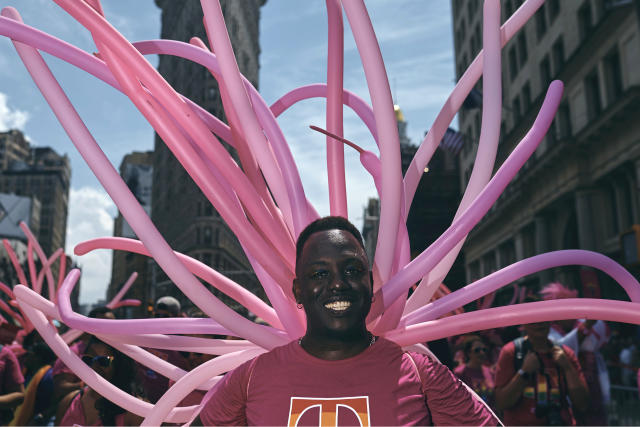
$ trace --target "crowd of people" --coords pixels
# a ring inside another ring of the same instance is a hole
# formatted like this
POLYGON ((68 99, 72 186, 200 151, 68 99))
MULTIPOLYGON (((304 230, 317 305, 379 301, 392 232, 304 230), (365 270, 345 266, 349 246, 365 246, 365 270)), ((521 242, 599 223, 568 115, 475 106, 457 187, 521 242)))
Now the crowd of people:
MULTIPOLYGON (((620 325, 591 320, 575 320, 529 324, 459 336, 428 343, 433 355, 403 350, 394 343, 367 331, 366 318, 373 300, 372 276, 359 232, 347 220, 331 216, 312 223, 299 237, 296 254, 296 275, 292 291, 308 322, 304 337, 259 356, 226 375, 210 393, 195 390, 180 403, 181 407, 203 403, 197 423, 208 425, 256 425, 305 424, 320 419, 322 425, 420 424, 497 425, 501 420, 506 425, 606 425, 611 382, 635 388, 639 362, 637 326, 620 325)), ((142 418, 119 407, 84 384, 48 347, 36 330, 19 336, 13 344, 0 347, 0 425, 139 425, 142 418)), ((69 347, 94 371, 120 389, 153 404, 173 385, 169 379, 138 363, 95 336, 84 334, 69 347)), ((216 356, 168 350, 146 349, 187 372, 216 356)), ((185 317, 178 299, 166 295, 155 302, 153 317, 185 317)), ((576 297, 576 292, 554 282, 524 301, 576 297)), ((114 311, 100 306, 89 313, 90 318, 116 319, 114 311)), ((205 317, 198 310, 187 313, 192 317, 205 317)))

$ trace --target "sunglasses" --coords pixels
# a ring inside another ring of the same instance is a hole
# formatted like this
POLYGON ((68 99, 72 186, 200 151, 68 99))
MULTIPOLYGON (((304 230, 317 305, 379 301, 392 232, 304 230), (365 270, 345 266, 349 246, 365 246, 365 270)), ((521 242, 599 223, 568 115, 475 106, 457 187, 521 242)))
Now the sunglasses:
POLYGON ((483 347, 481 347, 473 349, 474 353, 486 353, 488 351, 487 348, 483 347))
POLYGON ((93 366, 96 362, 100 366, 106 368, 110 366, 113 362, 115 356, 97 356, 83 355, 82 358, 83 362, 89 366, 93 366))

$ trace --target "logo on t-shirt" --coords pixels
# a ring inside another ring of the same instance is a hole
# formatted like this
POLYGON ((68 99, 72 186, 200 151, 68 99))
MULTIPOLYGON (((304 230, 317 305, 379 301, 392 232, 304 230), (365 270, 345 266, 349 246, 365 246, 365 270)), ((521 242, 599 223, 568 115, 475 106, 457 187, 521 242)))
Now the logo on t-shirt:
POLYGON ((297 426, 302 416, 308 411, 319 408, 319 413, 318 426, 338 426, 338 416, 339 412, 346 411, 351 412, 352 416, 356 417, 362 427, 370 427, 369 408, 369 401, 368 396, 358 396, 356 397, 325 398, 291 397, 288 426, 293 427, 297 426))

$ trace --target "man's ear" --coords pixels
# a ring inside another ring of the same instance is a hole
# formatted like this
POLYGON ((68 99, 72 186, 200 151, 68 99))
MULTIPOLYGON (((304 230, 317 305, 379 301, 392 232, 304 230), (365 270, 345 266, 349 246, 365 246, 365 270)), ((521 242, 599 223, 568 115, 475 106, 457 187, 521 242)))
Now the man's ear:
POLYGON ((292 290, 296 303, 301 303, 300 302, 299 298, 300 286, 299 282, 297 278, 294 278, 292 283, 292 290))

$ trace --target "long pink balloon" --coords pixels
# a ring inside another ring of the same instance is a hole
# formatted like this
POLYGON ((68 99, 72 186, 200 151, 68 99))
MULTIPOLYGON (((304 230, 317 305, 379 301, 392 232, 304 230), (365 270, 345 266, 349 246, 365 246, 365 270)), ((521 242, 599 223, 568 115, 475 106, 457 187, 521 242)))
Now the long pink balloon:
POLYGON ((106 306, 108 308, 112 308, 119 303, 126 293, 134 283, 138 276, 138 272, 133 272, 121 288, 112 299, 106 306))
MULTIPOLYGON (((327 93, 326 122, 327 130, 339 136, 343 135, 343 105, 342 101, 343 85, 344 50, 344 31, 342 19, 342 11, 340 0, 326 0, 328 27, 327 78, 327 93)), ((331 138, 327 137, 326 141, 327 147, 327 160, 330 209, 331 215, 348 217, 344 163, 344 146, 331 138)))
POLYGON ((556 110, 559 105, 563 90, 563 84, 558 81, 553 81, 550 86, 538 115, 531 129, 499 169, 489 183, 460 218, 453 223, 434 243, 384 285, 381 292, 385 306, 392 303, 399 295, 407 290, 424 272, 433 268, 440 258, 451 250, 463 236, 465 236, 487 211, 499 196, 510 180, 535 150, 547 131, 553 119, 556 110))
POLYGON ((606 273, 622 286, 631 300, 635 302, 640 302, 640 283, 627 271, 613 260, 601 254, 583 250, 561 250, 538 255, 512 264, 429 304, 404 317, 403 320, 407 325, 435 319, 455 309, 471 302, 527 275, 551 268, 568 265, 583 265, 599 269, 606 273))
MULTIPOLYGON (((43 269, 48 282, 49 298, 55 302, 55 281, 52 273, 50 269, 50 264, 45 267, 48 258, 42 249, 38 241, 33 234, 26 223, 22 220, 19 225, 20 227, 27 237, 28 241, 32 244, 35 250, 43 265, 43 269)), ((35 283, 38 294, 41 290, 41 282, 37 282, 39 283, 35 283)), ((35 268, 33 269, 34 273, 35 273, 35 268)), ((29 254, 32 251, 28 251, 29 254)))
POLYGON ((584 318, 618 322, 632 323, 640 325, 640 303, 610 300, 578 298, 519 304, 469 312, 445 318, 407 326, 389 332, 384 336, 402 346, 418 342, 424 342, 469 332, 522 324, 568 319, 577 319, 584 318))
POLYGON ((176 382, 160 399, 155 406, 156 410, 152 412, 146 417, 141 426, 152 426, 161 425, 162 421, 167 420, 171 408, 175 407, 178 403, 206 379, 220 374, 226 372, 237 365, 238 362, 243 362, 252 359, 265 351, 262 348, 255 350, 246 350, 221 356, 217 358, 210 360, 195 368, 176 382))
MULTIPOLYGON (((260 330, 252 323, 232 311, 207 291, 186 269, 175 256, 119 175, 99 148, 75 111, 41 57, 33 48, 14 42, 19 53, 57 117, 73 141, 82 140, 83 144, 76 143, 77 148, 90 165, 94 165, 93 171, 121 210, 127 221, 139 236, 145 236, 143 240, 149 240, 147 245, 154 257, 176 284, 184 284, 182 291, 197 303, 208 300, 208 307, 201 307, 203 311, 219 321, 230 330, 240 331, 255 342, 263 344, 269 348, 283 342, 275 336, 260 330), (218 307, 214 311, 211 307, 218 307)), ((2 13, 12 13, 5 8, 2 13)))
MULTIPOLYGON (((181 260, 192 273, 214 286, 219 290, 235 300, 276 328, 282 328, 282 325, 274 310, 266 305, 263 301, 243 287, 213 269, 198 261, 183 254, 174 251, 175 255, 181 260)), ((132 239, 117 237, 104 237, 89 240, 78 244, 74 249, 75 255, 84 255, 96 249, 103 249, 122 250, 147 256, 152 256, 141 241, 132 239)))
POLYGON ((353 0, 343 3, 361 59, 365 73, 376 121, 377 134, 380 141, 380 157, 382 164, 382 188, 380 222, 376 247, 375 260, 381 278, 384 282, 390 278, 396 239, 396 233, 400 217, 400 208, 402 185, 401 163, 397 125, 388 81, 382 58, 370 20, 362 0, 353 0))
MULTIPOLYGON (((153 410, 153 405, 136 398, 124 392, 104 379, 87 365, 73 352, 69 348, 58 334, 56 328, 50 323, 42 312, 31 306, 32 298, 41 298, 43 304, 50 304, 53 310, 53 304, 43 299, 37 294, 24 286, 18 285, 15 289, 16 296, 25 312, 32 321, 41 336, 53 351, 57 354, 64 364, 68 366, 92 389, 121 407, 138 415, 145 416, 153 410)), ((172 409, 166 420, 170 422, 183 422, 188 420, 195 409, 195 407, 172 409)))
MULTIPOLYGON (((461 216, 490 180, 494 167, 498 146, 501 120, 502 102, 500 19, 500 4, 498 0, 485 0, 483 10, 483 50, 485 59, 482 63, 483 89, 482 117, 479 144, 470 178, 459 206, 454 217, 454 221, 461 216)), ((443 257, 435 267, 428 272, 412 295, 405 311, 411 311, 429 300, 445 277, 452 265, 464 242, 465 236, 458 242, 456 246, 443 257)))

